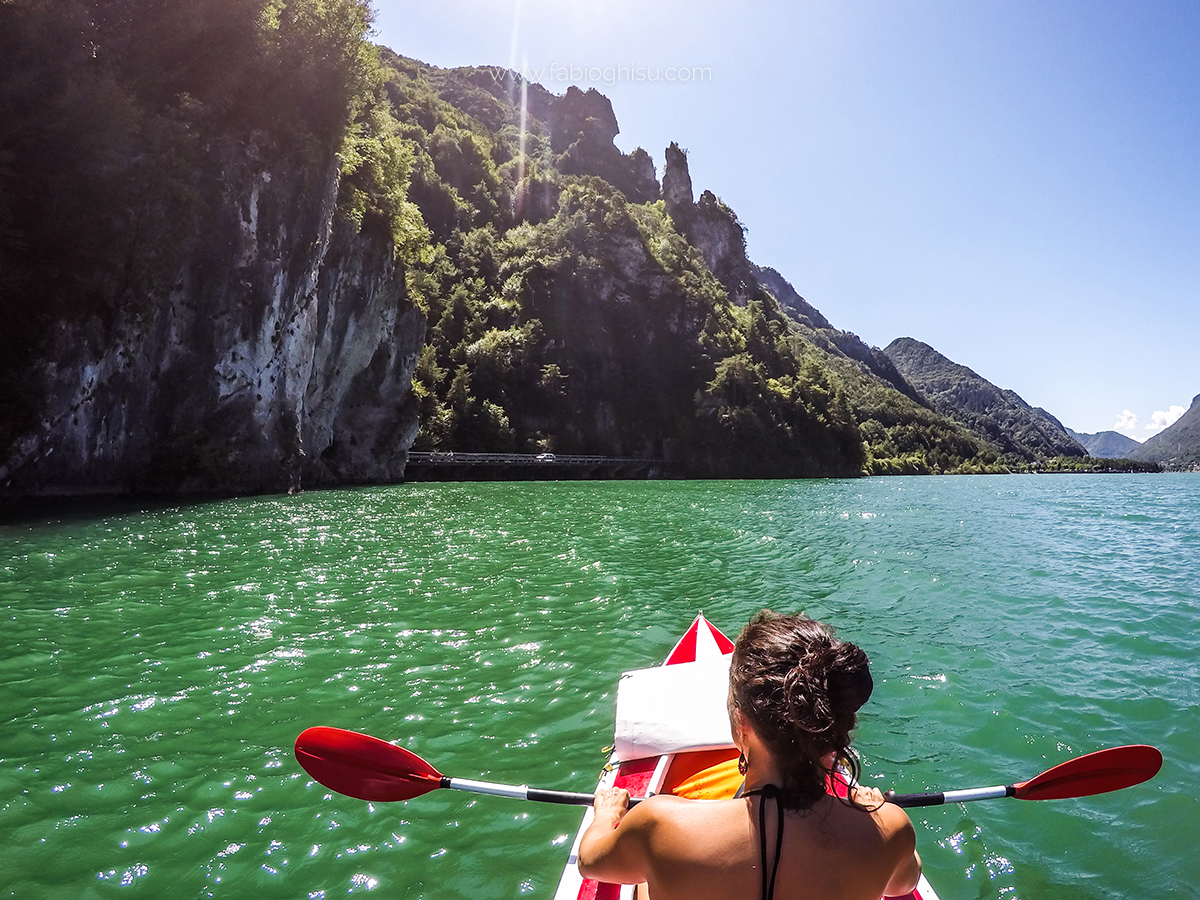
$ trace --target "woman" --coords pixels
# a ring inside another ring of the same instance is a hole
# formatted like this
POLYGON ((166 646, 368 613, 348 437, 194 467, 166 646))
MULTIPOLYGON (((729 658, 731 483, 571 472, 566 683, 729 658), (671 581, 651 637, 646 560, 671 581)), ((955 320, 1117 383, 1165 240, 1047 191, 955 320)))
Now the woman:
POLYGON ((746 785, 738 798, 712 802, 695 802, 667 795, 655 796, 629 810, 627 790, 602 788, 595 795, 595 819, 580 841, 579 868, 584 877, 615 883, 640 883, 639 898, 658 900, 703 900, 709 898, 780 900, 871 900, 910 893, 917 884, 921 867, 911 823, 902 809, 886 803, 878 790, 857 787, 845 801, 826 794, 826 779, 838 759, 857 766, 848 746, 858 711, 873 689, 866 654, 855 645, 836 639, 828 628, 802 615, 784 616, 765 611, 756 615, 738 637, 731 662, 729 700, 731 727, 746 785))

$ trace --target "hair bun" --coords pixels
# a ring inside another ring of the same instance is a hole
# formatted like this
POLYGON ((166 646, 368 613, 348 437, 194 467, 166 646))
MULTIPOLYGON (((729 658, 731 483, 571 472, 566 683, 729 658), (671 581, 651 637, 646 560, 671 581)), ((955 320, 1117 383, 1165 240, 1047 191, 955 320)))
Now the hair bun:
POLYGON ((829 688, 836 704, 850 709, 856 712, 867 702, 873 690, 873 681, 869 668, 869 659, 864 651, 855 645, 848 643, 844 645, 846 651, 840 663, 829 675, 829 688))

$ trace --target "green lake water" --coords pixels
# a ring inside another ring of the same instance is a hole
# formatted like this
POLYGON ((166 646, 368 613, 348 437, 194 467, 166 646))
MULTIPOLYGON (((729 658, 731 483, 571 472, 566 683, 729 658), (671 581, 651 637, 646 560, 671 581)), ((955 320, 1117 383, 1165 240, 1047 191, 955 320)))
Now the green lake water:
POLYGON ((1200 476, 1067 476, 1063 475, 758 482, 607 482, 420 484, 183 504, 78 503, 7 515, 0 529, 0 897, 334 898, 350 894, 403 898, 551 897, 582 811, 439 790, 409 803, 372 805, 330 793, 306 777, 291 755, 295 735, 312 724, 346 727, 402 743, 454 776, 590 791, 611 740, 618 673, 659 663, 699 609, 732 637, 757 608, 805 609, 869 651, 877 687, 858 731, 868 784, 905 791, 978 787, 1026 779, 1074 755, 1128 742, 1158 745, 1167 761, 1152 782, 1105 796, 1052 802, 990 801, 912 812, 927 873, 944 900, 967 898, 1187 898, 1200 888, 1200 543, 1200 476))

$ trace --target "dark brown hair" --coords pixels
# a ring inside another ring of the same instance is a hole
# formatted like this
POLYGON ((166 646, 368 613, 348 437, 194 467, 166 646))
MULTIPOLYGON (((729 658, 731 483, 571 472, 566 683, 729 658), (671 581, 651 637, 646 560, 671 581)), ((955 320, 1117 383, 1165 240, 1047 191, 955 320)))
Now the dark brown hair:
POLYGON ((850 735, 856 723, 856 713, 869 697, 873 687, 867 654, 854 644, 836 638, 830 628, 801 614, 781 615, 763 609, 744 627, 736 642, 730 669, 730 698, 769 749, 782 771, 785 805, 791 808, 811 807, 826 791, 826 772, 820 760, 831 751, 851 769, 851 776, 858 781, 858 762, 850 748, 850 735))

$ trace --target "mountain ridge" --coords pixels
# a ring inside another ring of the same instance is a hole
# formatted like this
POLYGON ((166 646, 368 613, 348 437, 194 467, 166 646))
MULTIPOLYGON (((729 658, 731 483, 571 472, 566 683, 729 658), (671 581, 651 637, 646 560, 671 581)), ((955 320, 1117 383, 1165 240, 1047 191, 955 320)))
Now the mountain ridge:
POLYGON ((1058 420, 1044 410, 1031 406, 1013 391, 1000 388, 967 367, 951 360, 927 344, 908 337, 894 339, 883 351, 905 377, 936 410, 968 427, 977 435, 995 445, 1008 457, 1027 462, 1056 457, 1081 457, 1087 455, 1086 449, 1072 437, 1058 420))
POLYGON ((1127 458, 1132 451, 1141 446, 1139 442, 1115 431, 1109 430, 1091 434, 1076 432, 1068 428, 1068 433, 1082 444, 1091 456, 1106 458, 1127 458))
POLYGON ((1129 454, 1129 458, 1141 462, 1156 463, 1171 471, 1200 471, 1200 394, 1192 399, 1188 411, 1173 424, 1149 439, 1129 454))
MULTIPOLYGON (((609 104, 572 87, 559 99, 531 85, 525 95, 542 98, 525 112, 527 162, 514 194, 529 200, 496 253, 504 283, 479 270, 480 287, 509 297, 503 318, 492 304, 490 341, 520 350, 520 372, 555 371, 556 395, 540 395, 530 374, 497 378, 500 368, 482 360, 483 344, 463 343, 463 333, 471 331, 469 302, 450 309, 431 298, 428 364, 418 367, 418 391, 424 403, 417 449, 481 448, 565 452, 606 445, 628 453, 652 453, 668 438, 703 471, 784 472, 777 463, 794 456, 792 473, 817 472, 816 458, 803 448, 832 426, 865 448, 861 471, 946 471, 967 464, 979 470, 996 463, 994 451, 920 403, 888 360, 854 336, 835 329, 775 271, 759 267, 747 258, 743 226, 730 208, 708 189, 695 195, 684 150, 674 143, 666 148, 659 198, 638 204, 604 199, 597 160, 612 168, 620 157, 611 142, 618 129, 609 104), (579 347, 580 336, 563 335, 561 329, 583 312, 566 313, 556 296, 588 297, 588 315, 608 317, 631 301, 648 313, 661 303, 661 292, 685 283, 704 288, 703 326, 676 317, 646 332, 629 321, 606 318, 588 333, 603 351, 585 365, 563 346, 579 347), (702 374, 708 380, 670 388, 676 376, 650 375, 645 366, 661 364, 665 353, 641 343, 674 332, 676 367, 702 374), (594 125, 555 138, 553 105, 564 100, 591 107, 594 125), (599 409, 620 434, 584 422, 564 429, 554 427, 565 399, 569 407, 599 409), (601 385, 631 380, 640 402, 630 407, 601 385), (541 261, 511 254, 515 237, 540 245, 541 261), (638 335, 635 349, 608 345, 614 327, 638 335), (804 425, 785 410, 799 401, 809 405, 812 425, 804 425), (570 259, 586 259, 596 275, 582 282, 570 259), (564 174, 560 153, 571 158, 572 174, 564 174), (646 393, 649 383, 664 388, 646 393)), ((432 70, 417 61, 396 57, 395 98, 427 93, 459 108, 507 110, 509 126, 518 119, 520 84, 515 72, 507 86, 490 70, 481 77, 474 69, 432 70)), ((494 142, 505 131, 480 135, 494 142)))

